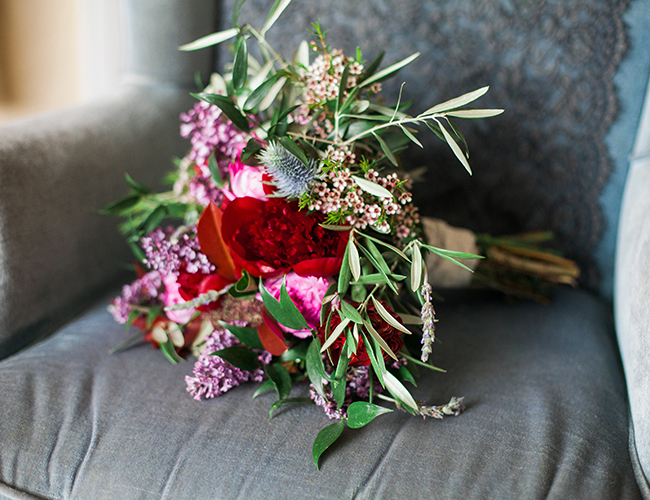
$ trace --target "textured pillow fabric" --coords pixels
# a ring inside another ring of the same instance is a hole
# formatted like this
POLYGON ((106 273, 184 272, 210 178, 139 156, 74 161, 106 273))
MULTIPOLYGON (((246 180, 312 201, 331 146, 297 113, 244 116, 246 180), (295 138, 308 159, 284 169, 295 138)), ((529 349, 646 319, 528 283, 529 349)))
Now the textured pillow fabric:
MULTIPOLYGON (((470 291, 448 295, 448 301, 438 303, 439 343, 435 345, 433 362, 449 372, 424 374, 414 395, 437 405, 454 396, 465 396, 468 410, 458 417, 425 421, 397 411, 380 417, 365 429, 345 431, 342 440, 324 455, 319 473, 311 461, 311 444, 318 431, 330 422, 320 409, 312 406, 284 407, 269 421, 268 408, 275 397, 269 393, 254 400, 250 398, 258 384, 243 385, 214 400, 195 402, 185 390, 183 375, 191 373, 191 362, 172 366, 150 345, 140 344, 108 357, 107 350, 126 338, 122 328, 114 323, 102 304, 37 346, 0 362, 0 494, 9 498, 136 499, 163 499, 410 498, 640 498, 627 450, 627 397, 608 304, 582 291, 562 291, 549 307, 528 303, 506 303, 500 295, 470 291)), ((303 385, 294 394, 307 392, 303 385)))

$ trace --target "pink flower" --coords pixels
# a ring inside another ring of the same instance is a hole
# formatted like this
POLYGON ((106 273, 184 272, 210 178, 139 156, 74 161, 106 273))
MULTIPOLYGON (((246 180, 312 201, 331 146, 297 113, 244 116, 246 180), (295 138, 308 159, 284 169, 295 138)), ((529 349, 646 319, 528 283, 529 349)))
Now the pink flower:
MULTIPOLYGON (((323 299, 328 288, 332 282, 332 278, 328 279, 312 276, 300 276, 293 272, 286 275, 286 286, 288 294, 309 325, 309 329, 299 330, 293 330, 284 326, 280 325, 283 330, 300 338, 305 338, 309 337, 311 333, 311 329, 317 329, 320 324, 320 311, 323 299)), ((268 291, 279 300, 281 286, 285 277, 279 278, 267 279, 264 284, 268 291)))
POLYGON ((230 181, 230 189, 224 189, 225 196, 231 201, 236 198, 246 197, 250 197, 262 200, 267 198, 264 187, 263 180, 263 176, 264 172, 262 168, 253 166, 246 165, 238 159, 229 165, 230 181))
MULTIPOLYGON (((171 273, 163 276, 163 282, 165 286, 165 291, 162 295, 161 298, 165 306, 170 306, 184 303, 186 302, 180 294, 180 285, 175 274, 171 273)), ((172 321, 178 324, 185 324, 190 320, 195 310, 193 307, 185 309, 169 311, 165 311, 166 316, 172 321)))

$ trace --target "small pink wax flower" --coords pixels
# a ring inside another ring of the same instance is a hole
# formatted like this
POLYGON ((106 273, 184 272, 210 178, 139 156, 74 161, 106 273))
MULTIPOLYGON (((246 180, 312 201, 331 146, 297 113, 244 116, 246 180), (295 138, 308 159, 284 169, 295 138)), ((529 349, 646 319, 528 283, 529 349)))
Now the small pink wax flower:
MULTIPOLYGON (((184 303, 186 302, 180 294, 180 285, 175 274, 171 273, 163 276, 163 282, 165 286, 165 291, 162 295, 161 298, 165 306, 170 306, 184 303)), ((165 311, 166 316, 172 321, 181 325, 189 322, 195 310, 194 308, 186 308, 188 309, 172 310, 165 311)))
POLYGON ((267 196, 264 189, 263 178, 264 172, 262 168, 253 166, 246 165, 238 159, 229 165, 230 181, 230 189, 224 189, 224 195, 231 201, 236 198, 246 197, 250 197, 262 200, 266 200, 267 196))
POLYGON ((309 337, 311 333, 311 329, 317 329, 320 324, 320 311, 325 294, 328 288, 333 281, 329 279, 311 276, 302 277, 291 271, 284 277, 265 280, 264 284, 267 289, 275 298, 279 299, 281 287, 284 279, 286 278, 286 286, 288 294, 309 325, 309 329, 299 330, 294 330, 280 325, 283 330, 300 338, 305 338, 309 337))

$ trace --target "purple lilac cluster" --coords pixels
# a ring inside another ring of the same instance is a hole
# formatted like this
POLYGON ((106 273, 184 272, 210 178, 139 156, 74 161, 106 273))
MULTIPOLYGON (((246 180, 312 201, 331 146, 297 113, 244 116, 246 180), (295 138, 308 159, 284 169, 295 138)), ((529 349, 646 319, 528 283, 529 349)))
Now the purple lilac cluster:
POLYGON ((116 322, 123 324, 127 322, 132 309, 132 305, 141 304, 145 304, 159 296, 164 291, 161 273, 157 271, 151 271, 141 278, 136 280, 130 285, 125 285, 122 290, 122 295, 115 298, 113 302, 109 307, 109 311, 113 316, 116 322))
POLYGON ((347 418, 346 408, 348 407, 351 402, 351 394, 350 387, 346 385, 346 394, 344 403, 340 409, 334 399, 332 391, 327 382, 324 382, 323 387, 324 397, 317 393, 313 385, 310 384, 310 396, 316 405, 322 407, 327 416, 331 419, 338 419, 347 418))
POLYGON ((165 230, 158 228, 147 236, 141 238, 141 244, 146 256, 143 263, 153 270, 157 270, 163 275, 174 274, 178 275, 180 270, 183 266, 186 272, 193 274, 198 273, 209 274, 215 271, 215 267, 200 250, 198 238, 193 234, 184 233, 173 239, 174 229, 170 227, 165 230))
POLYGON ((246 141, 246 136, 227 119, 222 114, 221 110, 216 106, 200 101, 194 105, 193 109, 186 113, 182 113, 180 117, 183 122, 180 129, 180 133, 183 138, 189 138, 192 146, 188 157, 200 167, 207 166, 208 159, 212 151, 216 151, 220 167, 224 168, 229 161, 233 160, 239 152, 238 148, 246 141), (226 165, 221 165, 224 161, 226 165))
POLYGON ((224 198, 222 190, 217 187, 210 174, 207 175, 202 171, 188 182, 188 194, 198 203, 203 206, 207 206, 211 201, 218 205, 222 203, 224 198))
MULTIPOLYGON (((246 371, 235 367, 218 356, 211 356, 212 353, 225 348, 240 344, 236 337, 226 330, 217 328, 206 340, 206 346, 194 365, 193 376, 186 376, 187 390, 193 396, 195 400, 199 401, 203 398, 214 398, 247 381, 261 382, 264 378, 264 372, 261 368, 253 371, 246 371)), ((268 364, 271 360, 271 354, 265 351, 255 351, 260 353, 258 357, 261 363, 268 364)), ((246 322, 238 322, 240 326, 246 326, 246 322)))
MULTIPOLYGON (((348 377, 348 387, 360 397, 365 399, 369 397, 369 388, 370 384, 369 379, 369 373, 368 366, 354 367, 348 377)), ((373 391, 375 394, 383 392, 383 388, 375 376, 373 383, 373 391)))

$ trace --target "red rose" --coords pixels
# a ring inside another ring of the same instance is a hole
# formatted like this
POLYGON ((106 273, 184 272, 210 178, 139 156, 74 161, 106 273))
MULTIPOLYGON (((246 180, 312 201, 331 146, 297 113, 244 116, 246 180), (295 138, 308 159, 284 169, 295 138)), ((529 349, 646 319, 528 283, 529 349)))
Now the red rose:
POLYGON ((318 212, 310 213, 298 210, 298 202, 288 202, 280 198, 274 198, 264 201, 249 197, 242 197, 231 201, 224 210, 222 221, 222 237, 229 249, 236 266, 247 271, 254 276, 266 278, 282 275, 293 269, 298 275, 324 277, 333 275, 339 272, 349 233, 327 230, 319 225, 324 220, 324 216, 318 212))
MULTIPOLYGON (((373 303, 369 302, 367 306, 368 316, 373 327, 396 355, 402 348, 404 343, 401 336, 401 332, 386 322, 376 310, 373 303)), ((349 366, 367 366, 371 364, 362 336, 360 334, 357 352, 350 359, 349 366)), ((346 332, 344 331, 333 343, 330 348, 333 363, 337 364, 342 349, 346 340, 346 332)), ((330 328, 332 332, 341 322, 341 318, 336 310, 332 316, 330 328)), ((325 325, 321 325, 318 331, 318 335, 322 345, 325 341, 325 325)), ((384 307, 395 319, 401 323, 401 319, 384 302, 380 301, 384 307)), ((369 339, 371 336, 363 326, 359 328, 369 339)), ((392 359, 387 353, 382 350, 384 359, 387 360, 392 359)), ((360 303, 350 302, 356 308, 360 303)))

